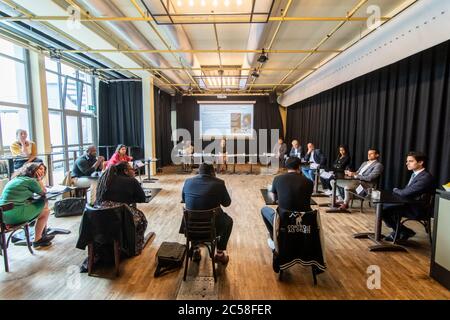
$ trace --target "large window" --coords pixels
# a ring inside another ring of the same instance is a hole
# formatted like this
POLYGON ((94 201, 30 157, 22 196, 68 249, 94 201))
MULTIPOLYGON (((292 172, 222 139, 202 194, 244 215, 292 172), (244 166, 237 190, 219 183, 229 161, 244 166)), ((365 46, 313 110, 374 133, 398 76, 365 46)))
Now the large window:
POLYGON ((62 154, 53 156, 54 176, 56 182, 61 180, 65 172, 71 170, 75 154, 79 156, 86 147, 91 144, 95 144, 97 139, 96 120, 95 94, 94 81, 92 77, 65 64, 54 61, 46 58, 45 62, 46 68, 47 90, 49 109, 50 135, 51 137, 52 152, 62 154))
POLYGON ((25 49, 10 42, 0 38, 0 133, 0 154, 9 153, 9 146, 16 140, 15 133, 18 128, 27 130, 31 140, 32 139, 31 120, 31 105, 29 95, 29 86, 27 53, 25 49))

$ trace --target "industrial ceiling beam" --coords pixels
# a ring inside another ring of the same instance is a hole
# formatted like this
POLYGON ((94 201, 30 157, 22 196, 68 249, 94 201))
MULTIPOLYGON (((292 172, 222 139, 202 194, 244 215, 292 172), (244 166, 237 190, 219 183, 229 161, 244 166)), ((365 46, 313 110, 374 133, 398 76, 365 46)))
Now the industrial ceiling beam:
MULTIPOLYGON (((282 21, 287 22, 291 21, 298 22, 343 21, 365 21, 369 18, 365 17, 353 17, 349 18, 345 17, 270 17, 268 21, 282 21)), ((129 22, 150 21, 154 21, 151 16, 141 17, 130 17, 126 16, 120 17, 95 17, 90 15, 88 16, 80 17, 79 22, 129 22)), ((71 20, 74 18, 70 16, 42 16, 28 15, 30 16, 8 17, 0 17, 0 22, 29 21, 60 21, 71 20)), ((380 20, 385 21, 391 19, 390 17, 381 17, 380 20)), ((241 23, 243 22, 240 20, 238 21, 241 23)), ((231 21, 226 23, 232 23, 231 21)), ((214 22, 209 22, 213 24, 214 22)), ((221 22, 216 22, 218 24, 221 22)))
MULTIPOLYGON (((288 0, 288 2, 285 9, 284 9, 282 13, 281 20, 279 20, 277 27, 266 49, 269 50, 271 50, 272 46, 284 20, 284 19, 287 15, 287 14, 292 2, 292 0, 288 0)), ((255 82, 257 77, 253 77, 252 82, 249 87, 248 90, 249 92, 252 88, 252 86, 255 82)), ((257 68, 257 73, 259 74, 262 68, 263 64, 264 63, 259 63, 258 67, 257 68)))
MULTIPOLYGON (((96 68, 96 70, 101 71, 124 71, 128 70, 131 71, 154 71, 175 70, 183 70, 188 68, 178 67, 154 68, 145 68, 129 67, 131 68, 123 67, 118 67, 116 68, 96 68)), ((248 68, 232 67, 222 66, 222 68, 218 67, 210 68, 211 67, 201 68, 190 68, 187 70, 198 71, 206 71, 227 70, 231 70, 250 71, 254 68, 248 68)), ((265 68, 264 71, 289 71, 295 69, 289 68, 265 68)), ((296 70, 302 69, 307 70, 315 70, 315 68, 300 68, 296 70)), ((209 76, 204 76, 207 77, 209 76)))
MULTIPOLYGON (((170 52, 172 49, 170 45, 168 43, 153 24, 152 23, 151 21, 147 21, 147 23, 158 37, 167 49, 171 54, 175 59, 177 61, 178 61, 181 66, 187 68, 184 65, 182 61, 181 57, 177 56, 174 52, 170 52)), ((130 0, 132 4, 142 17, 144 18, 150 16, 145 12, 143 11, 139 5, 136 0, 130 0)), ((184 71, 187 75, 191 81, 195 83, 197 88, 201 90, 196 81, 195 81, 190 73, 186 68, 184 71)))
MULTIPOLYGON (((61 52, 74 53, 234 53, 238 54, 253 53, 262 53, 262 50, 232 49, 224 49, 221 48, 217 49, 151 49, 93 49, 71 50, 61 50, 61 52)), ((311 49, 285 50, 266 50, 265 48, 264 52, 274 54, 306 54, 329 53, 339 53, 343 50, 336 49, 318 50, 311 49)))
MULTIPOLYGON (((285 92, 310 75, 315 71, 338 56, 340 54, 338 54, 322 63, 313 70, 302 76, 294 81, 293 81, 292 85, 288 87, 283 89, 283 92, 285 92)), ((348 49, 356 43, 362 39, 362 38, 361 38, 348 45, 341 53, 348 49)), ((405 9, 413 4, 419 0, 413 0, 404 8, 400 11, 406 10, 405 9)), ((365 37, 374 31, 378 29, 376 28, 371 30, 363 37, 364 38, 365 37)), ((303 59, 294 69, 293 71, 298 70, 297 66, 300 66, 303 61, 304 63, 303 59)), ((383 19, 384 23, 388 20, 393 18, 394 16, 399 14, 399 12, 396 13, 396 14, 388 19, 387 20, 383 19)))
MULTIPOLYGON (((180 83, 176 84, 170 83, 172 84, 164 84, 164 86, 170 86, 168 85, 179 86, 193 86, 193 83, 180 83)), ((253 86, 268 87, 274 86, 275 85, 279 85, 274 83, 270 83, 264 84, 264 83, 262 84, 253 84, 253 86)), ((291 84, 282 84, 279 86, 289 86, 293 84, 291 84)), ((206 87, 205 89, 207 89, 206 87)), ((201 90, 203 90, 202 88, 201 90)))
MULTIPOLYGON (((344 20, 346 21, 342 21, 334 28, 316 45, 314 49, 317 50, 329 39, 349 20, 344 20)), ((296 68, 303 64, 311 55, 312 54, 308 54, 307 56, 302 59, 299 63, 297 63, 293 70, 289 71, 279 82, 279 85, 281 85, 283 81, 284 81, 294 72, 296 68)), ((350 18, 369 0, 361 0, 352 10, 348 12, 346 17, 350 18)), ((308 73, 301 79, 303 79, 315 71, 312 71, 308 73)), ((273 88, 275 90, 278 86, 278 85, 273 88)), ((302 80, 296 79, 300 82, 302 80)))

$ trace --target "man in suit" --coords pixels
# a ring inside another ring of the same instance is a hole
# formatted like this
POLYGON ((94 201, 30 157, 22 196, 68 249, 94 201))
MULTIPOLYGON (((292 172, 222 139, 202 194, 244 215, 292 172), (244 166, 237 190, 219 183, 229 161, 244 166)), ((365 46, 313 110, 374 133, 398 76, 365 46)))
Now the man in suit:
MULTIPOLYGON (((311 211, 310 202, 313 189, 313 183, 302 175, 299 170, 301 161, 298 157, 289 157, 286 161, 285 165, 287 169, 287 173, 275 177, 272 184, 272 191, 278 203, 278 208, 291 211, 301 211, 299 212, 311 211)), ((274 246, 272 241, 273 237, 273 221, 275 214, 275 210, 269 207, 263 207, 261 210, 263 220, 270 234, 269 244, 274 250, 274 246)))
MULTIPOLYGON (((187 209, 192 210, 206 210, 216 208, 221 206, 228 207, 232 203, 226 187, 224 181, 215 176, 214 166, 211 164, 203 163, 200 166, 198 175, 186 180, 182 190, 182 199, 187 209)), ((215 260, 225 265, 229 262, 229 257, 225 252, 228 240, 232 231, 233 221, 231 217, 221 210, 215 218, 216 228, 216 234, 221 237, 217 244, 217 252, 215 260)), ((194 255, 195 260, 200 260, 200 251, 197 249, 194 255)))
POLYGON ((300 159, 303 157, 302 147, 300 145, 298 141, 294 139, 292 142, 292 147, 289 154, 289 157, 296 157, 300 159))
POLYGON ((274 146, 273 151, 273 152, 275 155, 275 157, 279 159, 279 163, 280 167, 283 167, 284 165, 284 159, 287 152, 287 147, 282 137, 281 136, 278 140, 278 143, 274 146))
MULTIPOLYGON (((343 210, 347 210, 350 200, 350 195, 349 191, 354 190, 361 184, 365 188, 373 187, 376 183, 380 177, 384 169, 384 167, 378 160, 380 154, 378 150, 374 148, 368 149, 368 161, 364 162, 356 172, 353 172, 349 170, 345 170, 345 174, 350 177, 354 177, 354 180, 338 180, 337 186, 344 189, 344 200, 340 207, 343 210)), ((331 180, 331 185, 335 184, 335 180, 331 180)))
MULTIPOLYGON (((429 213, 427 211, 429 207, 430 195, 434 193, 435 183, 433 176, 426 170, 426 163, 427 159, 426 155, 420 152, 409 152, 407 156, 406 163, 407 169, 413 172, 408 183, 403 189, 395 188, 393 189, 393 193, 401 197, 419 201, 417 204, 403 204, 399 205, 391 204, 383 206, 383 220, 387 226, 395 230, 384 239, 387 241, 393 241, 395 235, 395 231, 397 223, 397 219, 404 217, 415 219, 425 218, 429 213)), ((406 240, 415 235, 414 231, 402 225, 399 231, 398 240, 406 240)))
MULTIPOLYGON (((319 167, 320 166, 324 166, 326 163, 326 159, 319 149, 315 149, 315 147, 313 143, 308 143, 307 148, 307 153, 304 158, 304 161, 310 163, 310 165, 319 167)), ((302 173, 309 179, 314 182, 315 176, 315 170, 308 167, 302 167, 302 173)))

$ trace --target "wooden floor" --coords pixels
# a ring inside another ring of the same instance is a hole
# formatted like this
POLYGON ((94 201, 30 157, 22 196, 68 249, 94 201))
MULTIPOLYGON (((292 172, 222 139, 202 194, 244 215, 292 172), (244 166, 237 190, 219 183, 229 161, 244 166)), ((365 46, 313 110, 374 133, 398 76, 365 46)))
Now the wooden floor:
MULTIPOLYGON (((69 235, 57 235, 51 247, 37 251, 33 256, 23 247, 11 246, 9 252, 11 273, 5 273, 0 265, 0 299, 450 299, 450 292, 429 277, 430 245, 422 226, 413 222, 410 226, 418 233, 407 252, 395 252, 375 253, 367 251, 371 241, 352 239, 352 233, 373 229, 374 212, 371 208, 362 214, 355 208, 352 214, 326 213, 321 208, 321 220, 323 225, 328 271, 318 276, 318 286, 313 286, 310 269, 297 266, 289 269, 281 283, 272 269, 272 254, 267 245, 267 232, 260 216, 260 209, 264 204, 259 190, 272 181, 273 175, 219 175, 225 180, 232 199, 232 205, 225 210, 235 221, 228 249, 230 261, 226 269, 219 269, 219 278, 216 284, 212 281, 211 265, 204 252, 200 264, 191 264, 187 283, 182 281, 182 269, 158 278, 153 278, 156 251, 163 241, 176 241, 184 243, 184 237, 178 233, 182 209, 180 192, 184 181, 189 175, 166 173, 158 176, 160 187, 164 188, 151 203, 138 206, 146 214, 149 224, 148 231, 153 231, 157 234, 146 247, 141 255, 121 262, 121 276, 115 280, 111 270, 99 270, 99 276, 89 277, 86 273, 80 274, 78 268, 88 253, 75 248, 78 232, 80 217, 50 218, 50 226, 68 228, 73 232, 69 235), (381 289, 371 289, 367 288, 367 268, 372 265, 379 266, 381 273, 381 289)), ((325 202, 328 198, 316 198, 317 202, 325 202)))

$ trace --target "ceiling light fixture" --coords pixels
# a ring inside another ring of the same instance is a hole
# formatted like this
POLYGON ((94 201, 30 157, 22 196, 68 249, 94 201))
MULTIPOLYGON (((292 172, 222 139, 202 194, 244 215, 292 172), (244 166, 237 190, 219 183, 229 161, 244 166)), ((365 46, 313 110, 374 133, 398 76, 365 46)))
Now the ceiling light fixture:
POLYGON ((251 74, 252 77, 257 78, 259 77, 259 71, 258 73, 257 69, 254 69, 252 73, 251 74))
POLYGON ((194 5, 194 0, 190 0, 189 2, 189 6, 193 7, 194 5))
POLYGON ((213 6, 217 7, 218 5, 218 1, 217 0, 213 0, 212 5, 213 3, 213 6))
POLYGON ((201 6, 206 6, 206 0, 201 0, 201 6))
POLYGON ((180 0, 178 0, 177 3, 177 4, 180 8, 183 4, 184 3, 180 0))
POLYGON ((242 0, 237 0, 236 2, 238 6, 242 5, 242 0))
POLYGON ((230 1, 229 0, 225 0, 224 3, 224 4, 227 8, 230 4, 230 1))

